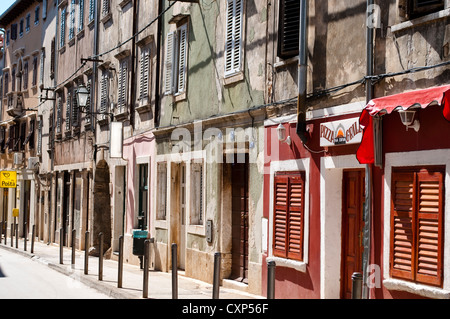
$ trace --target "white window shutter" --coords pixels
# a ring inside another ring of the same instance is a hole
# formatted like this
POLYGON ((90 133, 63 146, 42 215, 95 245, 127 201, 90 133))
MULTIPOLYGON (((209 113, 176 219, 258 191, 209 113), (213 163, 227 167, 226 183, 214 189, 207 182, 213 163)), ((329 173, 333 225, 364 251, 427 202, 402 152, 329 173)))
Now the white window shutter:
POLYGON ((174 63, 174 59, 175 43, 176 39, 175 38, 175 32, 172 32, 167 35, 166 47, 165 66, 165 86, 164 92, 168 95, 173 93, 173 83, 174 63))
POLYGON ((187 40, 187 24, 185 24, 179 28, 179 50, 178 73, 178 77, 177 82, 178 86, 177 93, 181 93, 185 91, 186 80, 187 60, 188 41, 187 40))
POLYGON ((225 58, 225 76, 228 76, 240 71, 241 70, 242 56, 242 25, 243 15, 242 0, 227 0, 226 21, 226 35, 225 58))
POLYGON ((102 74, 101 82, 100 97, 101 101, 100 106, 100 112, 105 112, 107 111, 108 95, 108 77, 106 72, 105 70, 102 74))
POLYGON ((204 189, 203 184, 203 163, 192 163, 191 180, 191 189, 193 190, 191 200, 191 213, 190 224, 198 225, 203 223, 203 193, 204 189))
POLYGON ((149 75, 149 50, 150 49, 146 48, 141 50, 141 68, 140 87, 140 99, 143 99, 148 97, 149 75))
POLYGON ((124 60, 120 63, 120 68, 118 80, 118 94, 117 107, 119 110, 119 112, 123 112, 126 105, 127 87, 127 62, 128 61, 124 60))

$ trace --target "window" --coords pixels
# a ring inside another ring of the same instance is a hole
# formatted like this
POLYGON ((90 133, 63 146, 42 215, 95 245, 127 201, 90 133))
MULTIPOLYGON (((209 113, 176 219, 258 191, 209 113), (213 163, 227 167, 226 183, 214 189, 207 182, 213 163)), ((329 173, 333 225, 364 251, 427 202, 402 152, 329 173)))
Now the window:
POLYGON ((65 43, 65 32, 66 26, 65 28, 66 18, 67 8, 63 8, 61 12, 60 29, 60 48, 64 47, 65 43))
POLYGON ((40 77, 39 84, 42 85, 44 84, 44 70, 45 52, 45 48, 43 48, 40 55, 40 77))
MULTIPOLYGON (((92 92, 91 90, 92 80, 92 76, 89 76, 86 85, 86 87, 89 93, 89 95, 86 104, 85 110, 89 111, 87 112, 91 111, 91 96, 92 92)), ((89 127, 90 127, 91 121, 91 117, 92 115, 88 113, 86 113, 85 118, 85 124, 89 127)))
POLYGON ((149 67, 150 51, 149 47, 145 47, 147 48, 141 48, 140 65, 140 78, 139 99, 142 100, 148 98, 149 90, 149 67))
POLYGON ((15 24, 12 24, 11 27, 11 40, 16 40, 17 38, 17 33, 18 29, 17 31, 18 26, 16 22, 15 24))
POLYGON ((70 10, 69 19, 69 40, 73 39, 75 35, 75 0, 71 0, 70 10))
POLYGON ((414 18, 419 16, 424 15, 441 10, 444 8, 444 0, 409 0, 408 3, 408 12, 411 18, 414 18))
POLYGON ((188 40, 187 22, 179 27, 174 32, 170 32, 167 36, 166 45, 167 43, 165 62, 165 94, 179 94, 184 93, 186 88, 187 66, 188 40))
POLYGON ((50 65, 50 78, 53 79, 55 74, 55 70, 56 52, 56 40, 57 39, 53 38, 51 44, 51 48, 50 65))
POLYGON ((203 163, 195 163, 195 162, 191 164, 191 204, 190 225, 203 225, 203 215, 204 217, 203 210, 204 207, 203 202, 204 197, 203 194, 204 189, 203 174, 203 163))
POLYGON ((89 22, 92 22, 94 20, 95 16, 95 10, 96 0, 89 0, 89 22))
POLYGON ((24 122, 20 124, 20 136, 19 134, 17 141, 16 139, 16 144, 14 147, 14 149, 20 151, 24 151, 25 149, 25 145, 24 140, 25 142, 27 124, 28 123, 24 122))
POLYGON ((227 0, 226 17, 226 27, 225 62, 225 77, 229 76, 241 71, 242 57, 242 35, 243 13, 243 9, 242 0, 227 0))
POLYGON ((71 117, 72 113, 72 99, 73 101, 72 94, 72 90, 70 89, 69 88, 67 94, 66 107, 65 126, 65 131, 66 133, 70 131, 71 129, 72 121, 71 117))
POLYGON ((4 96, 6 96, 9 91, 9 74, 7 71, 4 76, 4 84, 3 82, 4 88, 4 96))
POLYGON ((27 33, 30 31, 30 25, 31 15, 29 12, 26 17, 26 25, 25 29, 27 33))
POLYGON ((278 40, 278 56, 284 59, 293 57, 299 55, 299 40, 300 2, 297 0, 280 0, 279 17, 278 40))
POLYGON ((38 58, 39 57, 35 56, 33 58, 33 67, 32 82, 32 86, 36 86, 37 84, 37 80, 38 64, 38 58))
POLYGON ((16 90, 16 68, 13 68, 11 80, 11 86, 12 90, 10 91, 15 92, 16 90))
POLYGON ((37 148, 37 154, 40 155, 42 154, 42 144, 43 126, 43 120, 42 116, 39 116, 38 127, 38 131, 37 148))
POLYGON ((26 90, 28 89, 29 75, 29 64, 28 60, 24 62, 23 75, 23 89, 26 90))
POLYGON ((413 171, 396 171, 392 172, 391 197, 391 204, 390 269, 391 277, 436 286, 442 286, 443 270, 442 248, 443 238, 443 174, 441 170, 431 169, 418 169, 413 171))
POLYGON ((80 110, 78 106, 78 101, 76 97, 76 88, 74 87, 72 87, 72 111, 71 115, 72 123, 72 127, 77 128, 80 126, 80 110))
POLYGON ((118 87, 117 98, 118 96, 117 105, 117 112, 119 113, 123 113, 127 110, 128 76, 128 59, 124 59, 120 61, 120 64, 118 78, 118 87))
POLYGON ((109 14, 110 12, 110 0, 103 0, 102 7, 102 15, 103 17, 109 14))
POLYGON ((59 95, 57 99, 57 105, 56 124, 56 134, 59 135, 62 133, 62 98, 60 94, 59 95))
MULTIPOLYGON (((24 148, 27 143, 28 145, 28 149, 30 150, 34 149, 35 141, 34 142, 35 130, 35 120, 33 119, 34 120, 30 120, 29 130, 23 143, 23 146, 24 148)), ((26 134, 22 135, 25 136, 25 135, 26 134)))
MULTIPOLYGON (((108 108, 109 98, 108 99, 109 79, 108 72, 107 70, 103 70, 102 72, 100 84, 100 113, 104 113, 108 112, 108 108)), ((105 119, 105 115, 101 115, 104 117, 105 119)))
POLYGON ((6 134, 6 130, 4 126, 1 126, 0 129, 0 153, 4 153, 5 151, 6 134))
POLYGON ((84 0, 79 0, 79 19, 78 28, 78 32, 82 30, 83 30, 84 26, 84 0))
POLYGON ((273 256, 291 259, 299 261, 303 260, 304 224, 304 218, 305 172, 290 172, 288 173, 278 173, 274 179, 274 211, 273 234, 273 256))
POLYGON ((157 164, 157 201, 157 205, 156 220, 166 220, 166 210, 167 204, 166 206, 167 190, 167 163, 161 162, 157 164))
POLYGON ((10 42, 10 35, 11 31, 9 30, 7 30, 6 33, 6 45, 9 46, 10 42))
POLYGON ((36 26, 39 22, 40 8, 40 6, 37 6, 35 9, 35 16, 34 23, 36 26))
POLYGON ((22 19, 20 20, 19 29, 19 37, 22 37, 23 36, 24 28, 24 19, 22 19))

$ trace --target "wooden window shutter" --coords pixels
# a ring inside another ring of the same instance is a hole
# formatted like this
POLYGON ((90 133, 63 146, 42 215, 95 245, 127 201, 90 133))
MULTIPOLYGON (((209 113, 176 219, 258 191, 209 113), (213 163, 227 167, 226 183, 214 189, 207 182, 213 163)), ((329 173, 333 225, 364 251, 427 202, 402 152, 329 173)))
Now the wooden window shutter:
POLYGON ((61 12, 60 30, 60 47, 63 47, 65 44, 65 31, 66 13, 67 8, 63 8, 61 12))
POLYGON ((65 131, 69 131, 71 128, 72 121, 71 120, 72 99, 72 95, 70 91, 69 91, 67 95, 66 106, 66 110, 65 127, 65 131))
POLYGON ((84 0, 79 0, 79 20, 78 31, 81 31, 84 27, 84 0))
POLYGON ((180 27, 178 35, 178 45, 179 51, 178 70, 177 93, 181 93, 185 91, 186 78, 187 60, 188 41, 187 40, 187 24, 180 27))
POLYGON ((73 38, 75 35, 75 0, 71 0, 70 10, 69 17, 69 40, 73 38))
POLYGON ((288 258, 299 260, 303 260, 303 235, 304 213, 304 176, 294 176, 290 177, 289 190, 289 218, 288 222, 289 226, 288 251, 288 258))
POLYGON ((392 181, 391 246, 391 276, 416 282, 436 286, 442 286, 442 279, 443 261, 442 257, 443 227, 443 173, 423 170, 418 172, 393 173, 392 181))
POLYGON ((413 251, 414 239, 413 223, 414 217, 414 173, 394 173, 392 179, 392 197, 391 204, 392 208, 391 219, 391 276, 409 280, 413 280, 414 266, 414 249, 413 251))
POLYGON ((288 58, 296 56, 299 54, 299 34, 300 12, 300 1, 296 0, 280 0, 279 28, 278 37, 278 56, 282 58, 288 58))
POLYGON ((56 126, 56 134, 61 134, 62 116, 62 98, 63 97, 59 96, 57 101, 58 101, 57 105, 57 109, 56 126))
POLYGON ((93 21, 95 16, 95 0, 89 0, 89 22, 93 21))
POLYGON ((167 45, 166 49, 165 62, 165 79, 164 90, 166 95, 172 94, 173 92, 173 80, 174 66, 174 62, 175 40, 176 42, 175 36, 175 32, 170 32, 167 36, 166 45, 167 45))
POLYGON ((110 11, 110 5, 109 1, 111 0, 103 0, 102 7, 102 16, 103 16, 107 15, 110 11))
POLYGON ((166 201, 167 195, 166 197, 167 189, 167 164, 165 163, 158 163, 157 166, 157 219, 160 220, 165 220, 166 218, 166 201))
POLYGON ((141 61, 140 65, 141 69, 140 80, 140 99, 148 98, 149 86, 149 48, 142 48, 141 53, 141 61))
POLYGON ((274 208, 274 220, 273 224, 274 228, 273 233, 273 252, 274 256, 286 258, 287 256, 287 245, 286 240, 287 236, 288 210, 288 176, 276 176, 274 182, 275 187, 274 200, 275 203, 274 208))
POLYGON ((298 173, 282 174, 275 176, 274 185, 275 185, 274 200, 274 215, 273 250, 274 256, 298 260, 303 260, 304 224, 304 204, 305 188, 304 190, 305 173, 298 173))
POLYGON ((28 89, 29 75, 29 62, 27 61, 26 60, 24 64, 23 77, 23 89, 26 90, 28 89))
POLYGON ((442 284, 442 250, 443 234, 442 230, 443 204, 443 174, 439 172, 419 172, 417 175, 417 218, 416 222, 417 226, 416 263, 416 281, 428 284, 439 286, 442 284))
POLYGON ((106 71, 103 71, 102 74, 101 82, 100 95, 100 112, 105 113, 103 112, 107 112, 108 104, 108 75, 106 71))
POLYGON ((80 112, 78 104, 78 101, 76 97, 76 91, 75 87, 73 87, 72 92, 73 97, 72 102, 72 126, 74 127, 78 127, 80 124, 80 112))
POLYGON ((203 163, 192 163, 191 180, 191 189, 194 190, 191 194, 191 213, 190 224, 195 225, 199 225, 203 224, 203 193, 204 189, 203 184, 203 163))
POLYGON ((242 33, 243 13, 243 9, 242 0, 227 0, 226 21, 226 34, 225 57, 225 76, 228 76, 240 71, 241 70, 242 56, 242 33))
POLYGON ((127 75, 128 77, 127 70, 127 60, 123 60, 120 64, 120 68, 118 82, 118 101, 117 105, 120 113, 124 111, 126 107, 127 97, 127 75))

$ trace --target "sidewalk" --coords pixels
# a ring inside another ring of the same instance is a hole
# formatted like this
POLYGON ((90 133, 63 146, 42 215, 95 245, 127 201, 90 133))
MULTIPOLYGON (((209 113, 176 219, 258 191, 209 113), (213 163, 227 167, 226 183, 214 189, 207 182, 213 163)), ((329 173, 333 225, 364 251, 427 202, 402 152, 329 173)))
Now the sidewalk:
MULTIPOLYGON (((15 238, 12 248, 8 237, 6 246, 3 238, 0 244, 0 249, 6 249, 26 256, 37 262, 41 262, 49 267, 85 284, 113 298, 122 299, 143 299, 143 271, 140 267, 124 263, 123 266, 123 288, 117 288, 118 276, 118 262, 104 259, 103 266, 103 281, 98 281, 98 266, 99 258, 90 256, 88 260, 88 275, 84 274, 84 251, 75 251, 75 266, 72 270, 71 260, 72 252, 70 248, 64 247, 63 252, 63 265, 60 264, 59 250, 59 246, 52 244, 48 245, 41 242, 35 241, 33 254, 30 252, 31 248, 31 240, 27 240, 27 251, 24 251, 24 245, 23 238, 18 240, 18 248, 15 248, 15 238)), ((178 299, 212 299, 212 285, 201 281, 185 277, 181 271, 178 272, 178 299)), ((172 299, 172 273, 167 273, 149 270, 148 294, 148 298, 153 299, 172 299)), ((220 287, 220 291, 219 295, 220 299, 261 299, 263 297, 250 294, 232 289, 220 287)))

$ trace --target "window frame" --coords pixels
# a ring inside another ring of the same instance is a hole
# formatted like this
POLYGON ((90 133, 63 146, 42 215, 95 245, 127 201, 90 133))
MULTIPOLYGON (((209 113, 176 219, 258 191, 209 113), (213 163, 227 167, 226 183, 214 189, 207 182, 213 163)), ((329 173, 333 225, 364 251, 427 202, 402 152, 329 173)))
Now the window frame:
POLYGON ((225 31, 224 29, 225 36, 224 59, 224 78, 231 77, 241 72, 244 64, 244 49, 243 51, 244 43, 244 0, 226 0, 225 17, 225 31), (232 16, 230 18, 230 11, 232 12, 232 16), (238 53, 238 57, 236 59, 236 52, 238 53), (237 12, 238 14, 239 19, 237 19, 237 12), (240 8, 240 12, 236 10, 240 8), (227 62, 231 59, 230 63, 227 62))

